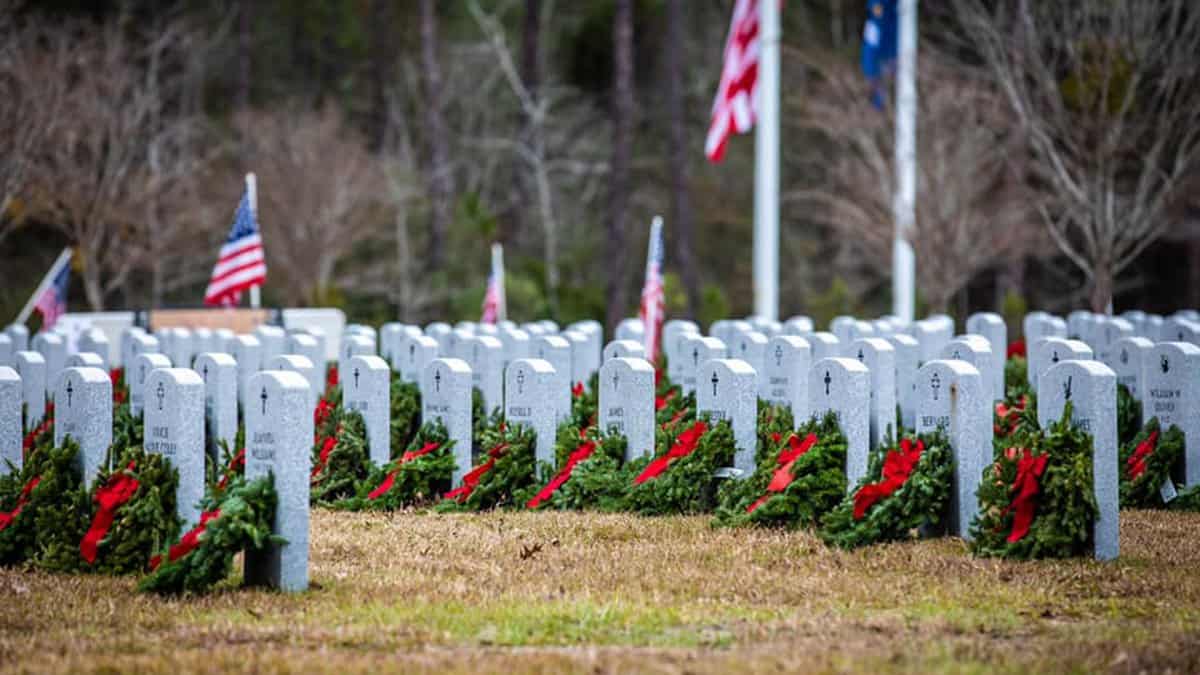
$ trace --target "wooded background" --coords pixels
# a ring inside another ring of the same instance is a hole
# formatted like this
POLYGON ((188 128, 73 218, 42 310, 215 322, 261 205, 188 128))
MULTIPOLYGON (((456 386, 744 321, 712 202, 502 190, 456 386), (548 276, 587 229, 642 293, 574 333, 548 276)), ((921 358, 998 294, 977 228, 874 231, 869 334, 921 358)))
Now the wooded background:
MULTIPOLYGON (((620 318, 636 313, 650 218, 665 216, 668 315, 712 319, 751 312, 753 137, 735 137, 723 164, 708 164, 702 152, 733 0, 241 0, 195 1, 42 0, 4 3, 0 15, 0 133, 8 142, 0 162, 0 315, 14 317, 62 245, 74 244, 71 310, 197 306, 248 171, 256 171, 268 269, 265 304, 339 306, 358 322, 478 319, 492 240, 505 243, 509 312, 516 319, 620 318)), ((1200 13, 1184 0, 1059 3, 958 1, 921 4, 917 310, 1057 311, 1092 305, 1111 288, 1117 309, 1200 307, 1200 72, 1200 13)), ((890 311, 892 115, 874 107, 857 63, 866 8, 861 0, 787 0, 782 15, 781 315, 810 314, 822 325, 835 314, 879 315, 890 311)))

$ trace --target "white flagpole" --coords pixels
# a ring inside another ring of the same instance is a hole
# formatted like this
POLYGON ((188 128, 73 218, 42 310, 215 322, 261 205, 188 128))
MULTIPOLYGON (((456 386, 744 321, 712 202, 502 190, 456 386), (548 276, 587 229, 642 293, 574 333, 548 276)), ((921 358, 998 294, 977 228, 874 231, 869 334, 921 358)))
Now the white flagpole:
POLYGON ((73 250, 67 246, 60 254, 41 281, 32 295, 17 317, 14 323, 23 324, 28 318, 39 299, 65 265, 69 264, 73 250))
MULTIPOLYGON (((659 259, 659 283, 665 283, 663 276, 662 253, 661 248, 656 252, 656 247, 662 247, 662 238, 663 218, 659 215, 655 215, 652 220, 649 235, 643 287, 643 292, 650 277, 654 259, 659 259)), ((655 328, 661 317, 657 317, 657 303, 646 303, 643 297, 642 301, 645 312, 643 319, 643 345, 645 352, 645 359, 653 360, 654 343, 657 337, 655 328)), ((662 349, 660 344, 657 349, 662 349)))
POLYGON ((779 179, 779 121, 780 35, 779 0, 759 0, 760 23, 755 155, 756 159, 754 203, 754 280, 755 314, 767 320, 776 320, 778 315, 779 179))
POLYGON ((917 121, 917 38, 918 0, 899 0, 899 34, 897 76, 895 155, 897 187, 893 202, 895 228, 893 260, 893 313, 904 322, 911 322, 914 318, 915 290, 915 254, 909 241, 915 224, 915 209, 917 173, 916 125, 917 121))
POLYGON ((492 274, 496 284, 497 294, 497 322, 507 320, 506 305, 506 294, 504 274, 503 247, 501 243, 493 243, 491 249, 491 254, 492 274))
MULTIPOLYGON (((247 195, 250 208, 256 223, 258 222, 257 207, 257 192, 256 175, 252 172, 246 174, 245 178, 247 195)), ((249 287, 249 295, 250 307, 254 309, 260 308, 261 304, 261 294, 259 285, 249 287)), ((262 230, 260 222, 259 226, 260 236, 262 230)))

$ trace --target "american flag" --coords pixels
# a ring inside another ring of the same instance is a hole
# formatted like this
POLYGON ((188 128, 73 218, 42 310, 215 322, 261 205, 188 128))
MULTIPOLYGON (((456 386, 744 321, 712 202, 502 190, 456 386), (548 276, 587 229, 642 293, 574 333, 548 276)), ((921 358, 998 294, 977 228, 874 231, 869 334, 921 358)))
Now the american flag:
POLYGON ((60 268, 53 280, 45 289, 36 302, 35 308, 42 316, 42 323, 43 329, 50 329, 67 310, 67 296, 69 284, 69 264, 61 264, 60 268))
POLYGON ((758 0, 736 0, 729 33, 725 46, 723 69, 717 93, 713 105, 712 116, 706 140, 705 152, 709 160, 714 163, 722 161, 729 136, 734 132, 746 133, 754 126, 759 50, 759 15, 758 0))
POLYGON ((254 174, 248 174, 246 178, 246 189, 236 210, 230 234, 222 246, 205 295, 205 305, 236 306, 239 302, 243 291, 255 286, 260 286, 265 282, 267 270, 261 238, 256 217, 256 186, 254 174))
POLYGON ((656 363, 659 355, 662 328, 665 311, 665 304, 662 271, 663 246, 662 241, 662 218, 656 215, 651 225, 644 286, 642 292, 639 315, 644 325, 644 349, 648 360, 652 363, 656 363))
POLYGON ((494 324, 506 318, 506 305, 502 245, 493 243, 492 250, 492 265, 482 306, 482 312, 481 323, 494 324))

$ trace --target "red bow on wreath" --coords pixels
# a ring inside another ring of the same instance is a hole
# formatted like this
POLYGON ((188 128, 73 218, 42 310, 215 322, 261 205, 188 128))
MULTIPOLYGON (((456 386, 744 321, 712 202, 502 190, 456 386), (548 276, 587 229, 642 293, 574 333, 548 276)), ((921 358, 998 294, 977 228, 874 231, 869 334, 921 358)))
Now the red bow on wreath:
POLYGON ((35 476, 27 482, 20 492, 16 506, 12 511, 6 512, 0 512, 0 532, 8 527, 21 512, 27 503, 32 492, 40 482, 40 476, 35 476))
POLYGON ((872 505, 890 496, 906 482, 917 465, 925 447, 919 439, 915 445, 907 438, 902 440, 899 450, 890 450, 885 457, 882 469, 882 481, 865 485, 855 494, 853 516, 854 520, 861 520, 872 505))
POLYGON ((478 485, 483 476, 493 468, 498 458, 502 456, 509 445, 508 443, 501 443, 488 450, 489 459, 483 464, 477 467, 463 477, 463 485, 445 494, 443 498, 455 500, 462 504, 466 500, 478 485))
POLYGON ((580 398, 584 395, 585 389, 583 382, 576 382, 572 387, 572 394, 573 398, 580 398))
POLYGON ((111 528, 117 509, 132 498, 140 486, 139 482, 129 473, 135 469, 134 462, 130 462, 125 471, 112 474, 106 484, 98 489, 94 497, 98 509, 87 532, 80 543, 80 554, 89 564, 93 564, 98 554, 98 546, 111 528))
POLYGON ((1138 444, 1135 450, 1127 461, 1127 474, 1130 480, 1135 480, 1143 474, 1147 467, 1146 463, 1149 457, 1155 451, 1158 438, 1158 430, 1155 430, 1142 442, 1138 444))
POLYGON ((672 400, 676 397, 678 390, 672 388, 665 397, 656 397, 655 402, 655 407, 656 411, 664 409, 668 404, 672 400))
POLYGON ((564 466, 535 497, 528 501, 526 505, 528 509, 536 509, 543 503, 551 498, 555 491, 568 481, 575 467, 592 455, 598 445, 595 441, 585 441, 578 446, 569 456, 564 466))
MULTIPOLYGON (((206 525, 220 516, 220 510, 214 510, 203 513, 197 526, 183 535, 179 543, 172 545, 168 551, 168 562, 173 562, 195 550, 200 545, 200 537, 206 530, 206 525)), ((162 562, 162 555, 156 555, 151 558, 150 565, 151 572, 156 570, 162 562)))
POLYGON ((791 472, 795 463, 813 447, 817 444, 818 438, 815 433, 811 433, 802 441, 793 432, 788 440, 789 447, 781 450, 776 463, 780 466, 775 471, 764 495, 747 507, 746 512, 752 513, 768 500, 772 494, 784 491, 794 480, 794 476, 791 472))
POLYGON ((709 428, 703 421, 698 421, 691 427, 680 434, 676 442, 666 455, 653 460, 640 475, 635 478, 634 484, 639 485, 662 474, 674 459, 685 457, 693 452, 698 446, 700 440, 709 428))
POLYGON ((231 459, 229 464, 217 485, 218 490, 224 490, 230 478, 237 472, 244 469, 246 448, 241 448, 235 456, 231 459))
POLYGON ((396 468, 389 472, 385 479, 373 490, 368 495, 367 499, 372 501, 387 493, 393 487, 396 476, 400 469, 400 466, 417 458, 427 454, 441 447, 439 443, 434 442, 430 442, 423 445, 419 450, 413 451, 406 451, 400 459, 396 468))
POLYGON ((1040 486, 1038 480, 1045 471, 1048 460, 1048 454, 1033 456, 1029 449, 1020 449, 1021 456, 1017 461, 1017 472, 1012 489, 1016 495, 1009 506, 1003 511, 1005 515, 1010 512, 1014 513, 1013 528, 1007 540, 1008 543, 1017 543, 1029 532, 1037 506, 1036 498, 1040 490, 1040 486))

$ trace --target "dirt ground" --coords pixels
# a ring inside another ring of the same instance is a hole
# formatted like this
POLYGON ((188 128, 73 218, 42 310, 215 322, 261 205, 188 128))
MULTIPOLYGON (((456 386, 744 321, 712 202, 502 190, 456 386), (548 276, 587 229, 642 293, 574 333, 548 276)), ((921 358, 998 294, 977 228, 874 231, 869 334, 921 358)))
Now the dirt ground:
POLYGON ((974 559, 959 540, 945 539, 873 547, 851 553, 830 550, 806 532, 710 529, 708 518, 648 518, 620 515, 497 512, 477 515, 335 513, 316 509, 312 523, 312 591, 296 596, 235 589, 236 580, 209 597, 166 600, 134 592, 135 579, 54 575, 27 569, 0 570, 0 670, 7 672, 380 672, 590 672, 712 673, 731 672, 1200 672, 1200 515, 1136 511, 1122 512, 1122 558, 1106 565, 1085 560, 1021 563, 974 559))

